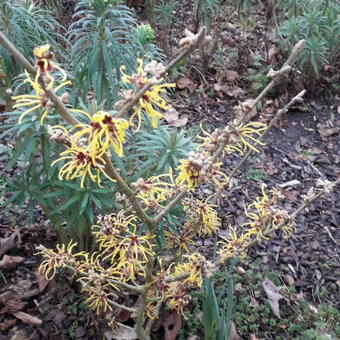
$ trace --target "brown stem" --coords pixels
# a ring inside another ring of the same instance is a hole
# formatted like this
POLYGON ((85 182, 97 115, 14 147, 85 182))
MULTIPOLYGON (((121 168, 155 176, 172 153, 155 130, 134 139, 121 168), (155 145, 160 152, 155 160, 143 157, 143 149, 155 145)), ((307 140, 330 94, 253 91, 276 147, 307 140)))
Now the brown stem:
POLYGON ((294 63, 297 57, 301 52, 305 44, 305 40, 300 40, 293 48, 292 52, 285 63, 283 65, 280 70, 276 72, 275 76, 272 80, 258 96, 254 101, 252 104, 252 108, 254 108, 263 98, 277 83, 282 77, 283 75, 289 71, 289 67, 288 69, 287 66, 292 66, 294 63))

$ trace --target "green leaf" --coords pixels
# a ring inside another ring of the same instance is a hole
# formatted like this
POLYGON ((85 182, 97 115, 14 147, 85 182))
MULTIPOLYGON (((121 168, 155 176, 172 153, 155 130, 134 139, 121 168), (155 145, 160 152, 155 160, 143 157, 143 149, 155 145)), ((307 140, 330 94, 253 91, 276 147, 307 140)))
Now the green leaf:
POLYGON ((60 211, 64 211, 66 210, 72 205, 79 200, 79 196, 77 195, 75 195, 68 200, 68 201, 61 205, 62 206, 57 207, 51 211, 51 215, 53 215, 58 212, 60 211))
POLYGON ((86 192, 82 200, 79 211, 79 215, 82 215, 84 212, 88 204, 90 195, 88 192, 86 192))

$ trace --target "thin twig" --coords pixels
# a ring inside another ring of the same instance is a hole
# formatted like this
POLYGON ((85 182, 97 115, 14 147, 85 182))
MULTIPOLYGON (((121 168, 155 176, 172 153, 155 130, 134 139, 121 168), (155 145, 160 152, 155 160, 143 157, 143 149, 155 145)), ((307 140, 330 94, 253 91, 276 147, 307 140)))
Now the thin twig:
POLYGON ((119 309, 119 308, 127 311, 131 313, 135 313, 137 312, 137 308, 134 308, 128 307, 124 305, 119 304, 111 300, 108 300, 109 304, 113 306, 115 308, 119 309))
POLYGON ((274 86, 280 80, 283 75, 289 71, 289 70, 290 69, 286 67, 291 67, 294 63, 297 57, 301 52, 305 44, 305 40, 301 40, 293 47, 292 52, 285 63, 283 65, 279 71, 277 71, 275 76, 271 81, 252 103, 252 107, 253 109, 274 86))

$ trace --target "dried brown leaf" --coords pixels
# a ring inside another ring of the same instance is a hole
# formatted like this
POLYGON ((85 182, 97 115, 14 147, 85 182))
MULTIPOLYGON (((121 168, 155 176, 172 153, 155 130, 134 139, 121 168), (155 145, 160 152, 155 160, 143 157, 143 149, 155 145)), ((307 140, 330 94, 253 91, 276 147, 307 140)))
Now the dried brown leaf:
POLYGON ((178 333, 182 326, 182 322, 181 317, 176 311, 173 311, 166 317, 163 323, 165 331, 165 335, 164 340, 175 340, 178 334, 178 333))
POLYGON ((0 262, 0 268, 3 269, 8 270, 16 268, 19 264, 25 261, 25 258, 18 256, 12 256, 4 255, 1 261, 0 262))
POLYGON ((15 317, 19 319, 25 323, 30 325, 34 325, 38 326, 42 324, 42 320, 37 317, 31 315, 27 313, 23 312, 19 311, 21 312, 12 313, 15 317))
POLYGON ((52 310, 45 316, 45 320, 48 321, 53 321, 53 322, 58 328, 62 328, 62 324, 66 317, 66 314, 63 312, 59 310, 52 310))
POLYGON ((191 94, 195 89, 196 89, 198 85, 194 83, 191 79, 185 76, 176 81, 178 88, 183 89, 188 89, 191 94))
POLYGON ((19 299, 17 300, 11 300, 7 301, 4 308, 3 309, 4 312, 11 313, 15 313, 23 309, 24 309, 27 304, 27 303, 19 299))
POLYGON ((5 331, 9 328, 13 326, 16 322, 16 319, 9 319, 7 320, 6 320, 0 323, 0 331, 5 331))
POLYGON ((43 273, 39 272, 39 270, 38 269, 35 273, 37 278, 38 288, 39 286, 39 292, 40 292, 44 291, 47 286, 48 286, 49 282, 49 281, 43 273))
POLYGON ((339 128, 337 127, 330 127, 326 124, 318 124, 318 131, 322 138, 323 137, 329 137, 333 135, 338 133, 339 132, 339 128))
POLYGON ((231 324, 229 336, 228 340, 239 340, 240 338, 240 337, 237 332, 236 329, 235 323, 232 320, 231 324))
POLYGON ((279 290, 277 286, 270 280, 266 278, 262 283, 262 285, 266 293, 270 307, 273 313, 276 317, 280 318, 280 315, 279 302, 283 297, 279 292, 279 290))
POLYGON ((267 61, 269 63, 275 63, 277 54, 279 53, 279 49, 275 46, 277 45, 273 45, 269 48, 268 52, 267 61))
POLYGON ((219 82, 214 84, 214 90, 220 92, 220 91, 226 94, 230 91, 231 88, 225 83, 219 82))
POLYGON ((227 70, 226 73, 226 79, 229 81, 235 81, 239 76, 238 72, 231 70, 227 70))
POLYGON ((295 282, 294 278, 290 275, 286 274, 287 275, 283 275, 283 279, 286 284, 290 286, 293 286, 295 282))
POLYGON ((4 238, 0 238, 0 258, 8 251, 17 246, 18 242, 18 240, 20 236, 18 231, 16 231, 8 237, 4 238))
POLYGON ((15 330, 14 333, 10 339, 11 340, 27 340, 28 338, 28 337, 24 330, 22 329, 18 330, 15 330))
POLYGON ((174 107, 170 106, 169 107, 167 111, 164 115, 164 118, 167 122, 169 126, 180 127, 185 126, 187 123, 188 119, 187 117, 179 118, 179 114, 177 110, 174 107))
POLYGON ((10 290, 9 290, 5 292, 0 295, 0 303, 2 303, 4 305, 9 301, 13 299, 17 296, 17 294, 10 290))
POLYGON ((114 331, 108 331, 104 334, 106 339, 109 340, 137 340, 138 336, 135 329, 129 326, 117 322, 118 328, 114 331))

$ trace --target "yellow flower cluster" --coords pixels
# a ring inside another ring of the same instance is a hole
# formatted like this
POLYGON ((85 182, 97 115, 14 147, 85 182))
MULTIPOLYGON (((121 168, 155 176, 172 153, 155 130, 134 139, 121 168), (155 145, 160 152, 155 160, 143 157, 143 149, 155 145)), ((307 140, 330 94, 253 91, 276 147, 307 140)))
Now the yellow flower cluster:
POLYGON ((46 44, 35 48, 33 52, 34 57, 36 58, 36 62, 35 66, 37 70, 35 80, 37 84, 41 78, 46 85, 46 89, 52 89, 55 81, 55 75, 51 74, 51 72, 60 71, 62 77, 61 82, 65 82, 67 77, 65 71, 53 61, 54 53, 50 51, 50 45, 46 44))
POLYGON ((167 231, 165 233, 166 238, 167 242, 167 247, 168 249, 172 249, 179 248, 180 252, 187 253, 189 252, 189 247, 193 245, 195 245, 195 243, 193 239, 195 235, 194 234, 191 230, 186 230, 186 229, 179 234, 174 234, 173 232, 167 231))
POLYGON ((13 108, 26 108, 21 114, 17 123, 21 124, 24 117, 31 112, 42 109, 42 112, 40 120, 40 124, 43 124, 50 108, 53 106, 45 94, 44 89, 41 84, 43 84, 47 90, 52 90, 56 93, 66 86, 72 83, 66 79, 67 77, 65 71, 53 61, 54 55, 50 50, 50 45, 43 45, 34 49, 33 53, 36 60, 35 66, 36 70, 36 75, 34 81, 25 70, 25 78, 24 83, 29 83, 33 90, 33 94, 25 95, 13 96, 14 103, 13 108), (56 72, 60 71, 62 77, 60 80, 60 84, 54 88, 53 87, 57 77, 56 72))
POLYGON ((120 272, 122 281, 136 280, 136 276, 145 276, 145 271, 144 264, 148 261, 148 257, 154 256, 153 246, 149 241, 154 239, 155 235, 147 235, 143 236, 136 234, 137 227, 134 222, 136 219, 133 215, 124 217, 122 212, 116 216, 112 214, 107 219, 101 219, 100 224, 94 227, 95 231, 94 233, 98 238, 98 243, 104 257, 103 260, 107 260, 120 272))
POLYGON ((259 122, 251 122, 244 125, 241 125, 235 128, 229 139, 230 143, 226 146, 225 150, 228 152, 236 152, 243 156, 246 152, 250 149, 256 152, 260 152, 259 151, 256 146, 257 145, 261 146, 266 145, 259 140, 255 137, 261 137, 261 132, 265 131, 268 127, 264 124, 259 122))
POLYGON ((204 202, 200 200, 196 199, 185 199, 183 202, 183 207, 187 217, 191 218, 186 224, 186 228, 196 233, 201 236, 207 236, 212 235, 218 230, 221 225, 221 221, 217 214, 216 210, 214 210, 213 206, 208 204, 207 200, 204 202))
MULTIPOLYGON (((33 94, 13 96, 14 103, 13 108, 26 108, 21 114, 18 121, 18 124, 21 124, 24 117, 30 113, 39 109, 42 109, 42 113, 40 119, 41 126, 45 120, 50 108, 54 106, 52 104, 45 94, 45 92, 39 83, 31 78, 27 71, 25 71, 25 77, 24 83, 29 83, 33 90, 33 94)), ((65 81, 61 83, 61 84, 54 88, 54 92, 56 93, 64 87, 72 83, 69 81, 65 81)))
POLYGON ((135 188, 138 198, 142 200, 146 207, 152 209, 156 207, 162 207, 161 203, 167 201, 169 197, 173 195, 176 185, 173 179, 172 172, 168 173, 170 174, 166 174, 155 176, 153 176, 146 180, 141 178, 136 181, 137 182, 130 184, 135 188))
POLYGON ((80 252, 72 255, 72 251, 77 245, 77 243, 73 243, 72 239, 67 246, 63 245, 56 245, 57 251, 55 252, 40 245, 41 250, 37 254, 42 255, 45 259, 40 265, 39 272, 43 273, 46 277, 49 280, 53 279, 56 273, 56 269, 69 266, 79 266, 78 258, 84 258, 87 254, 84 252, 80 252))
POLYGON ((189 272, 189 276, 183 280, 183 284, 188 286, 197 287, 202 287, 203 277, 207 277, 211 276, 213 265, 209 260, 208 262, 202 254, 194 253, 190 255, 184 255, 183 258, 186 262, 176 265, 173 273, 171 274, 174 276, 179 276, 189 272))
POLYGON ((165 300, 167 301, 169 309, 177 311, 177 313, 182 315, 185 319, 184 310, 189 304, 191 300, 191 296, 188 293, 186 286, 181 282, 177 282, 172 284, 171 284, 165 295, 165 300))
POLYGON ((68 246, 62 245, 58 245, 56 251, 43 247, 39 253, 45 258, 38 270, 45 275, 48 280, 53 279, 58 268, 66 268, 72 271, 77 277, 82 286, 82 291, 89 297, 85 300, 91 308, 95 309, 98 314, 112 309, 110 305, 111 301, 115 301, 118 298, 116 293, 120 288, 117 282, 135 281, 137 277, 141 278, 145 276, 145 265, 147 261, 155 256, 153 245, 149 242, 155 237, 150 235, 144 236, 137 235, 135 220, 137 219, 132 215, 125 217, 122 212, 116 215, 112 214, 99 218, 98 225, 93 227, 93 233, 96 237, 101 251, 99 255, 95 253, 90 254, 82 251, 74 254, 71 253, 78 244, 70 242, 68 246))
POLYGON ((139 98, 138 103, 130 119, 131 126, 135 117, 138 119, 137 132, 140 128, 142 119, 142 112, 145 112, 151 119, 151 124, 153 128, 157 128, 159 119, 163 117, 163 114, 158 110, 160 109, 164 111, 168 110, 168 106, 165 99, 161 97, 161 93, 165 93, 167 88, 175 87, 175 83, 156 84, 156 80, 158 82, 162 80, 160 77, 162 72, 162 68, 160 65, 152 63, 152 62, 143 67, 143 62, 142 58, 137 60, 138 65, 136 74, 129 76, 125 73, 125 66, 121 66, 122 80, 125 83, 133 84, 138 89, 140 89, 147 84, 151 82, 155 84, 139 98), (148 78, 148 73, 154 76, 152 79, 148 78), (160 66, 161 70, 159 70, 160 66))
POLYGON ((224 241, 217 242, 220 247, 218 253, 221 257, 223 261, 225 261, 231 258, 236 257, 244 258, 246 255, 246 251, 248 247, 250 242, 249 235, 245 234, 241 234, 239 237, 236 232, 233 228, 229 227, 229 237, 228 239, 223 237, 221 237, 224 241))
MULTIPOLYGON (((245 215, 252 220, 244 225, 251 227, 246 231, 249 236, 255 235, 257 240, 269 238, 264 234, 269 228, 278 229, 280 225, 288 216, 287 212, 283 210, 276 208, 275 204, 279 196, 279 192, 272 190, 270 199, 264 190, 264 186, 262 186, 262 197, 257 197, 253 203, 249 205, 246 211, 245 215)), ((284 232, 285 237, 289 237, 294 230, 294 225, 291 223, 287 223, 279 228, 284 232)))
POLYGON ((80 187, 83 188, 84 186, 85 180, 88 176, 93 182, 96 182, 101 188, 101 173, 105 177, 111 181, 115 181, 106 172, 105 167, 106 163, 102 156, 93 154, 90 149, 75 146, 71 146, 64 151, 60 154, 61 157, 56 160, 52 162, 51 167, 58 162, 65 160, 68 161, 59 169, 58 180, 72 180, 76 178, 81 178, 80 187))
POLYGON ((215 129, 213 133, 208 132, 201 127, 201 130, 204 136, 198 136, 198 138, 202 140, 202 144, 198 147, 205 149, 208 155, 209 154, 217 149, 218 145, 222 143, 226 143, 225 151, 230 152, 235 152, 242 155, 250 149, 256 152, 260 152, 259 151, 256 146, 261 146, 266 145, 257 139, 259 138, 267 128, 265 124, 258 122, 251 122, 244 125, 239 125, 235 127, 231 126, 226 128, 223 130, 219 129, 215 129))
POLYGON ((123 144, 125 141, 125 132, 128 128, 129 124, 125 119, 115 118, 106 111, 98 111, 91 117, 87 112, 80 110, 70 110, 82 114, 90 121, 86 124, 79 124, 74 127, 78 130, 73 136, 73 141, 79 141, 86 136, 88 146, 94 155, 103 155, 109 148, 111 144, 114 150, 119 157, 123 156, 123 144))
MULTIPOLYGON (((109 176, 106 170, 106 163, 104 156, 109 149, 111 144, 118 156, 123 156, 123 144, 125 140, 125 131, 129 125, 126 120, 112 117, 108 112, 103 111, 99 111, 92 116, 81 110, 74 109, 69 111, 81 113, 90 120, 88 124, 79 124, 74 127, 79 130, 69 137, 70 145, 65 151, 60 154, 61 157, 54 161, 52 165, 66 159, 70 160, 62 166, 59 171, 59 179, 71 180, 75 178, 81 177, 81 187, 84 188, 85 179, 88 178, 99 185, 101 188, 101 174, 112 182, 116 181, 109 176)), ((54 127, 64 129, 59 126, 54 127)), ((64 133, 68 134, 67 129, 64 133)))
POLYGON ((219 187, 223 181, 228 181, 228 177, 222 172, 220 170, 221 163, 217 163, 212 161, 204 152, 190 152, 188 155, 188 159, 180 159, 180 165, 176 168, 180 171, 175 181, 178 186, 184 186, 187 190, 191 191, 195 189, 198 185, 212 180, 219 187), (222 182, 221 182, 220 178, 223 178, 222 182))
POLYGON ((221 237, 225 240, 217 243, 220 245, 219 254, 224 261, 232 257, 245 257, 247 248, 252 244, 254 240, 258 241, 262 239, 267 239, 267 232, 270 231, 279 229, 284 232, 285 237, 288 237, 295 229, 292 223, 282 224, 288 216, 288 213, 275 207, 275 204, 279 196, 278 192, 274 190, 270 191, 271 197, 268 196, 264 190, 264 186, 262 186, 262 197, 257 197, 253 203, 249 205, 245 213, 245 214, 251 221, 243 225, 249 228, 238 237, 236 230, 230 227, 229 230, 230 234, 228 239, 221 237))

